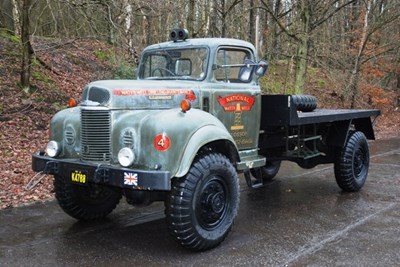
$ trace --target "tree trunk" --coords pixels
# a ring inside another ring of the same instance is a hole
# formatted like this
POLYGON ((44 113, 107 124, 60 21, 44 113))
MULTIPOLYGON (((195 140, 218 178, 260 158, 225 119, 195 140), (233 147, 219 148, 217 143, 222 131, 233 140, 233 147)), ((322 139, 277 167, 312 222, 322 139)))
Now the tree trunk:
POLYGON ((357 54, 354 60, 354 65, 353 70, 350 76, 349 83, 347 91, 351 93, 351 101, 350 108, 354 108, 358 95, 358 86, 359 74, 361 65, 361 61, 363 53, 369 38, 368 37, 368 31, 369 27, 368 22, 368 17, 371 7, 371 0, 368 0, 366 8, 363 22, 363 26, 357 54))
POLYGON ((227 26, 226 23, 226 19, 227 13, 225 8, 226 8, 225 0, 221 0, 221 11, 220 11, 222 15, 221 18, 221 36, 219 36, 223 38, 226 37, 226 30, 227 26))
MULTIPOLYGON (((273 36, 272 45, 272 50, 270 58, 273 59, 279 59, 279 55, 281 54, 281 49, 279 27, 277 24, 278 23, 274 23, 272 27, 273 36)), ((274 8, 273 10, 275 17, 278 17, 281 11, 281 0, 275 0, 274 8)))
POLYGON ((116 32, 116 27, 114 23, 112 8, 110 5, 105 4, 105 7, 107 11, 108 21, 107 26, 108 24, 108 30, 109 34, 108 37, 108 41, 111 45, 115 45, 116 41, 116 35, 115 30, 116 32))
POLYGON ((152 24, 152 20, 151 16, 146 15, 144 18, 145 18, 146 24, 146 30, 147 28, 146 34, 147 32, 146 37, 146 46, 147 46, 153 43, 152 34, 151 35, 152 24))
POLYGON ((249 35, 248 37, 250 42, 255 42, 256 36, 255 19, 254 1, 255 0, 250 0, 250 4, 249 21, 249 35))
POLYGON ((29 11, 33 0, 23 0, 23 6, 21 14, 22 19, 21 24, 22 29, 21 30, 22 52, 22 59, 21 78, 20 80, 23 91, 28 94, 30 87, 30 73, 31 59, 33 52, 30 41, 29 37, 30 33, 30 26, 29 11))
POLYGON ((295 90, 294 94, 302 94, 304 90, 305 81, 306 77, 307 67, 308 44, 308 36, 302 36, 298 44, 295 62, 296 67, 295 70, 295 86, 294 84, 295 90))
POLYGON ((194 28, 195 16, 195 5, 196 1, 194 0, 190 0, 188 4, 189 5, 188 8, 187 25, 187 29, 189 33, 190 36, 194 38, 196 35, 194 28))
POLYGON ((307 70, 307 62, 309 43, 310 35, 309 37, 310 25, 310 4, 307 0, 302 2, 301 9, 301 14, 302 32, 298 36, 297 45, 297 49, 295 61, 296 65, 295 72, 295 94, 299 94, 303 93, 304 89, 305 82, 307 70))
POLYGON ((15 33, 14 22, 13 7, 14 9, 12 0, 2 0, 0 4, 0 27, 5 28, 10 34, 14 34, 15 33))
POLYGON ((209 36, 210 26, 210 14, 212 14, 212 1, 210 0, 208 1, 203 1, 202 4, 202 22, 203 26, 201 30, 202 32, 202 36, 206 37, 209 36))
POLYGON ((211 1, 212 5, 211 12, 212 16, 210 19, 211 23, 210 24, 210 37, 218 37, 218 28, 217 24, 218 16, 218 4, 217 0, 213 0, 211 1))

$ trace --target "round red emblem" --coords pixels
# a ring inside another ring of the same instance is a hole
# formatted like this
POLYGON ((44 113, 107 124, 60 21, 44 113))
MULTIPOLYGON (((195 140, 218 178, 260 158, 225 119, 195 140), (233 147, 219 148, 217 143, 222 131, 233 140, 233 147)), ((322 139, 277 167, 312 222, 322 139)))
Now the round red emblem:
POLYGON ((169 137, 165 134, 159 134, 155 137, 154 142, 154 147, 159 151, 165 151, 169 149, 171 142, 169 137))

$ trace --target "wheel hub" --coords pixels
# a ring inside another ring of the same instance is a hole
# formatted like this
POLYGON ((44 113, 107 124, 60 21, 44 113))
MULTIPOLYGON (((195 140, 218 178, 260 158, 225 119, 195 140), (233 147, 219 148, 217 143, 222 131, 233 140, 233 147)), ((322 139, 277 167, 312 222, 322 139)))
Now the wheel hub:
POLYGON ((356 176, 359 176, 362 172, 365 165, 365 157, 363 152, 360 148, 355 154, 354 159, 354 172, 356 176))
POLYGON ((209 182, 205 185, 202 193, 200 199, 199 214, 198 218, 202 225, 207 228, 211 228, 217 225, 223 218, 225 213, 227 200, 226 201, 226 196, 224 187, 218 180, 214 180, 209 182))
POLYGON ((223 209, 225 205, 224 201, 224 197, 223 193, 219 192, 217 192, 210 195, 208 201, 208 205, 214 213, 220 213, 223 209))

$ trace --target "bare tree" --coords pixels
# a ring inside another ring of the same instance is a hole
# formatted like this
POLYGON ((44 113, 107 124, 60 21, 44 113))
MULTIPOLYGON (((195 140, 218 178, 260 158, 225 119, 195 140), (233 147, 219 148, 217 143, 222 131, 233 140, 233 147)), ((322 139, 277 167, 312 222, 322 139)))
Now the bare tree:
POLYGON ((319 27, 338 12, 342 9, 356 0, 333 0, 329 2, 314 0, 304 0, 294 1, 292 5, 283 10, 283 14, 277 15, 267 2, 265 0, 261 0, 264 7, 284 33, 295 42, 296 46, 295 61, 295 78, 294 93, 297 94, 304 92, 304 88, 307 70, 309 49, 313 31, 319 27), (285 23, 282 23, 282 18, 286 18, 285 23))
POLYGON ((188 13, 186 25, 190 35, 193 37, 195 37, 195 31, 194 26, 196 18, 195 10, 195 6, 196 2, 195 0, 189 0, 188 3, 188 13))
POLYGON ((0 27, 7 29, 10 32, 8 33, 14 34, 15 30, 14 23, 13 4, 12 0, 2 0, 0 3, 0 27))
POLYGON ((360 70, 362 65, 375 58, 390 51, 398 51, 400 44, 399 45, 400 37, 398 36, 391 37, 392 42, 385 42, 381 45, 376 41, 372 46, 371 40, 378 31, 396 21, 398 22, 400 17, 399 3, 393 2, 392 5, 388 5, 388 1, 382 0, 377 1, 371 0, 360 1, 359 18, 354 18, 361 21, 359 30, 355 32, 354 36, 359 36, 353 41, 357 44, 353 61, 353 67, 349 76, 346 91, 351 97, 350 107, 354 109, 358 94, 358 86, 360 75, 360 70), (369 49, 367 44, 371 44, 369 49))
MULTIPOLYGON (((400 13, 400 2, 396 0, 302 0, 295 1, 281 0, 206 0, 202 1, 186 0, 166 1, 152 0, 31 0, 31 5, 29 18, 31 27, 24 30, 24 34, 30 31, 31 35, 68 38, 93 38, 108 42, 115 46, 123 47, 125 51, 135 51, 139 53, 143 47, 150 44, 168 40, 168 33, 171 28, 184 27, 189 29, 191 37, 227 37, 244 39, 254 42, 255 14, 261 15, 260 28, 261 35, 260 50, 267 51, 268 58, 273 61, 284 58, 288 59, 287 75, 292 77, 295 90, 289 93, 303 93, 309 66, 323 66, 330 70, 333 77, 337 76, 335 84, 347 89, 349 98, 357 98, 360 75, 363 66, 385 56, 385 60, 396 63, 400 61, 398 53, 399 38, 393 38, 399 35, 399 20, 394 17, 400 13), (365 18, 368 2, 371 6, 368 14, 365 18)), ((391 71, 390 77, 385 78, 385 83, 393 85, 399 74, 395 71, 391 71)), ((25 51, 29 51, 29 38, 24 37, 25 51)), ((25 52, 25 62, 28 62, 29 52, 25 52)), ((15 23, 19 17, 12 11, 15 23)), ((3 0, 0 5, 2 9, 7 3, 3 0)), ((17 0, 6 0, 15 3, 17 0)), ((29 0, 18 0, 22 3, 29 0)), ((13 27, 17 30, 21 27, 13 27)))
POLYGON ((24 92, 29 93, 30 85, 30 74, 31 62, 33 51, 30 41, 30 17, 29 15, 32 4, 32 0, 23 0, 23 3, 21 15, 21 27, 22 27, 21 31, 22 53, 21 79, 20 80, 22 88, 24 92))

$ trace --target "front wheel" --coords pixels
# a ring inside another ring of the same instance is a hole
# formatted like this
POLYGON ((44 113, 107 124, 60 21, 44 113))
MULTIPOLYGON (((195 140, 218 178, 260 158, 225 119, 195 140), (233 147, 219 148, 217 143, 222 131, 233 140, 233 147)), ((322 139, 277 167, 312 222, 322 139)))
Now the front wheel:
POLYGON ((363 186, 367 178, 369 165, 369 150, 367 140, 365 136, 362 132, 356 131, 358 132, 351 132, 345 145, 342 150, 337 153, 336 160, 334 166, 334 170, 337 183, 341 189, 348 192, 352 192, 359 191, 363 186))
POLYGON ((73 184, 68 181, 62 176, 55 176, 54 181, 55 195, 61 208, 69 215, 79 220, 87 221, 101 219, 105 217, 115 209, 122 196, 121 192, 116 189, 94 184, 89 184, 84 186, 73 184))
POLYGON ((181 178, 174 178, 172 182, 172 190, 166 204, 166 209, 167 221, 170 232, 180 244, 193 250, 202 251, 216 247, 225 239, 231 228, 238 211, 239 203, 239 185, 237 172, 230 161, 223 155, 215 153, 203 155, 194 162, 187 175, 181 178))

